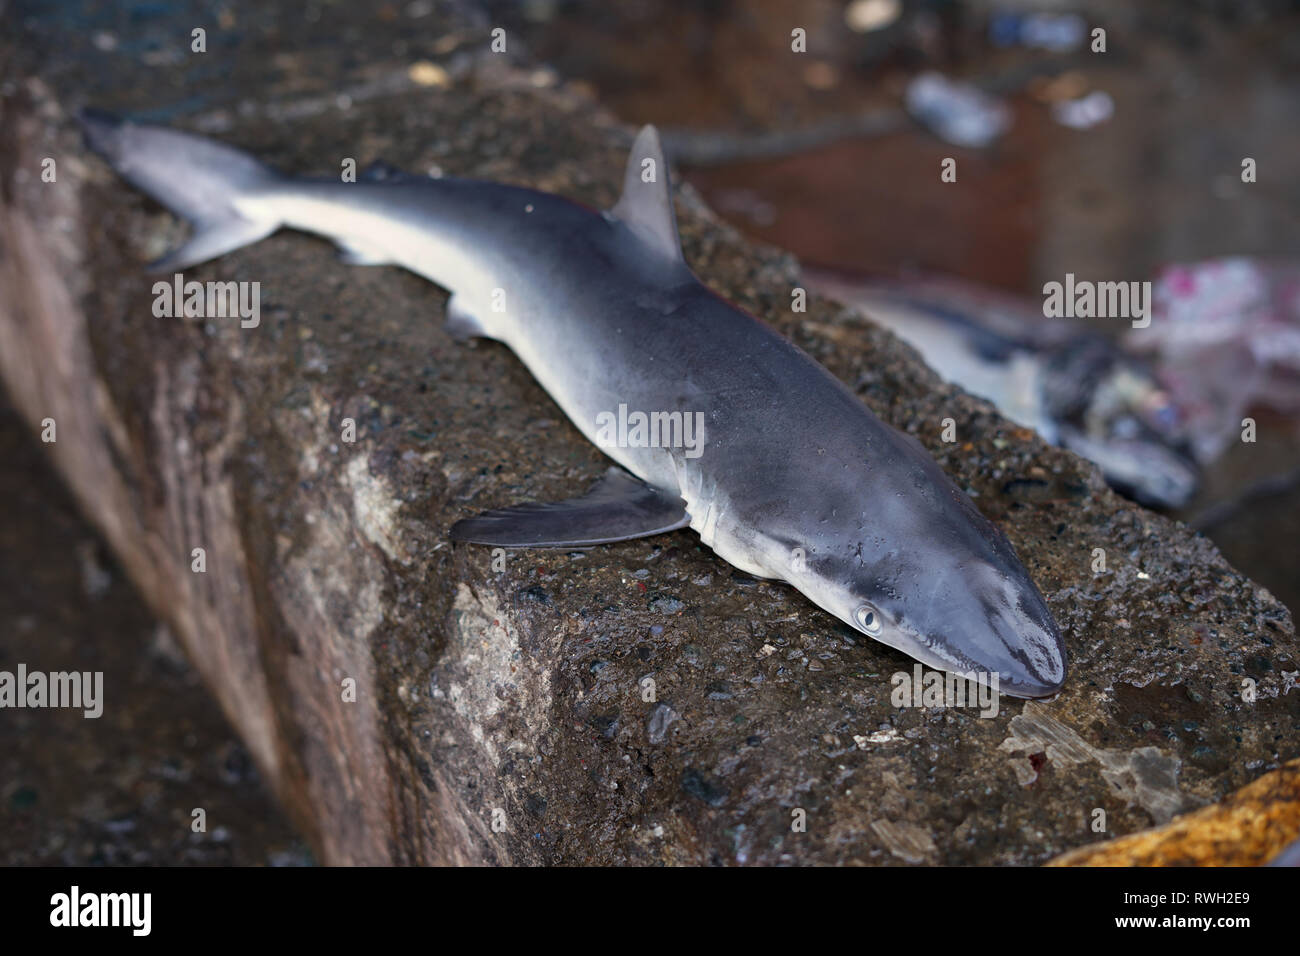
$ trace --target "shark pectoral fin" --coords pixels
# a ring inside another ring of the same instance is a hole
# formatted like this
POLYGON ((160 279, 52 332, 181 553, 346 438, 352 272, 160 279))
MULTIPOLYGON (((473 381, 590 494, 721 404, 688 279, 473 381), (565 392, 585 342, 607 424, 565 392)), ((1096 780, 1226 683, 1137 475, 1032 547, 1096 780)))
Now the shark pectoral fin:
POLYGON ((476 517, 459 521, 451 528, 450 535, 454 540, 505 547, 581 547, 640 538, 683 528, 689 524, 684 502, 674 494, 651 487, 618 468, 614 467, 582 497, 554 503, 534 503, 486 512, 476 517))
POLYGON ((642 128, 635 140, 629 155, 621 198, 610 213, 625 224, 647 245, 669 260, 684 261, 677 228, 667 165, 657 131, 653 125, 647 125, 642 128))
POLYGON ((148 264, 147 271, 156 274, 176 271, 220 256, 266 237, 279 228, 279 223, 247 220, 240 218, 230 218, 205 226, 200 226, 189 240, 165 256, 148 264))
POLYGON ((390 264, 392 260, 387 252, 383 250, 352 239, 337 239, 337 243, 340 251, 340 259, 344 264, 360 266, 390 264))

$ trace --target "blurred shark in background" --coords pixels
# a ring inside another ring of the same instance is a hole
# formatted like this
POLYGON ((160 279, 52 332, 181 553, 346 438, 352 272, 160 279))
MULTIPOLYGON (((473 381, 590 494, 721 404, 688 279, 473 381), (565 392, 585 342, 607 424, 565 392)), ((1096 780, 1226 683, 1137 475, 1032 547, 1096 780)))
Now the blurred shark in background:
POLYGON ((1197 490, 1201 470, 1189 451, 1185 418, 1148 363, 1128 353, 1109 338, 1072 320, 1048 318, 1026 301, 955 279, 882 280, 849 278, 811 268, 803 273, 810 289, 863 310, 867 316, 913 346, 940 377, 993 404, 1005 417, 1096 463, 1111 486, 1143 504, 1172 510, 1187 505, 1197 490))

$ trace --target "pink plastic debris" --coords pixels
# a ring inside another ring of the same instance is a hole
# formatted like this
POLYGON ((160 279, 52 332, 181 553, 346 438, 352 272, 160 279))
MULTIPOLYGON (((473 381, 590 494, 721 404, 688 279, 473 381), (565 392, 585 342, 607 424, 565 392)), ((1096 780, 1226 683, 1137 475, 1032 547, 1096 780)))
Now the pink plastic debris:
POLYGON ((1243 257, 1169 266, 1158 274, 1152 287, 1152 323, 1146 328, 1129 331, 1126 346, 1155 356, 1160 379, 1187 417, 1190 441, 1199 460, 1206 463, 1219 455, 1239 435, 1242 420, 1252 407, 1267 407, 1287 415, 1300 414, 1300 264, 1262 263, 1243 257))

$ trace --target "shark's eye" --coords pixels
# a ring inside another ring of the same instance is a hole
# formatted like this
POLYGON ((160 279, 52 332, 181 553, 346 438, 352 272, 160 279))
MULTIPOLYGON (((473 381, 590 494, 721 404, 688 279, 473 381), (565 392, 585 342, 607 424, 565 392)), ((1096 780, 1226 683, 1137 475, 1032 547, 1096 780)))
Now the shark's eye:
POLYGON ((869 635, 876 636, 882 631, 881 615, 870 604, 864 604, 855 611, 855 620, 860 629, 869 635))

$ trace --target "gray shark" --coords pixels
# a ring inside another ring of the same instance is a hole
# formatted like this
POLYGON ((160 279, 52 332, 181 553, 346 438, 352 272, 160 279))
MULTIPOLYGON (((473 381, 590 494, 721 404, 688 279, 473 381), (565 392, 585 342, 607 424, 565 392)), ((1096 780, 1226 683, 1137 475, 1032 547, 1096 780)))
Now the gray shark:
POLYGON ((192 238, 152 267, 169 272, 211 259, 287 227, 327 236, 339 244, 351 264, 398 264, 452 292, 446 315, 454 335, 493 338, 513 351, 579 430, 618 463, 588 492, 565 502, 521 504, 458 521, 449 532, 455 540, 513 548, 593 546, 691 527, 721 558, 751 575, 785 581, 849 626, 928 665, 994 683, 1001 692, 1023 697, 1052 696, 1067 677, 1063 641, 1048 607, 1003 533, 986 519, 914 439, 884 424, 838 379, 771 328, 712 293, 690 270, 680 249, 667 167, 654 127, 642 128, 631 150, 620 201, 604 213, 555 195, 495 183, 398 175, 348 183, 287 177, 232 148, 176 130, 135 124, 89 110, 81 116, 87 142, 127 180, 193 224, 192 238), (693 444, 683 438, 689 423, 701 424, 693 444))

